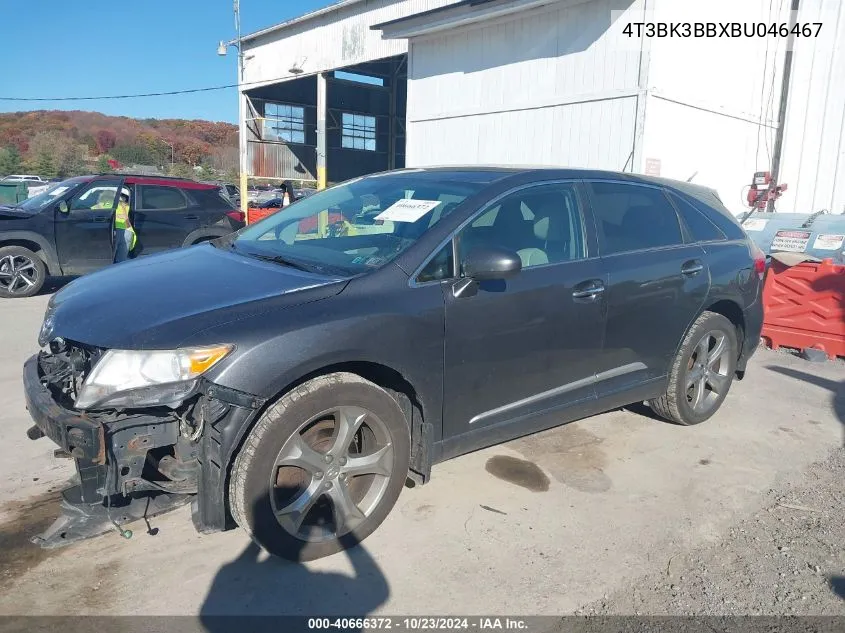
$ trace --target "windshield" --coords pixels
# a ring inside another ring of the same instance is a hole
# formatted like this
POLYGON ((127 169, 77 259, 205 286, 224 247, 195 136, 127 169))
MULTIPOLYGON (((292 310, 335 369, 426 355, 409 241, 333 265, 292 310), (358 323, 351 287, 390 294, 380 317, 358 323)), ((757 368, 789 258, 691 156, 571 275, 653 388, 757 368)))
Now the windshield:
POLYGON ((432 172, 407 172, 399 174, 372 176, 352 181, 299 200, 294 204, 241 231, 231 247, 239 252, 318 272, 350 276, 382 267, 412 245, 430 228, 468 197, 481 189, 483 184, 432 172))
POLYGON ((18 207, 31 212, 40 211, 64 194, 79 185, 79 181, 73 180, 66 180, 52 186, 45 191, 22 202, 18 207))

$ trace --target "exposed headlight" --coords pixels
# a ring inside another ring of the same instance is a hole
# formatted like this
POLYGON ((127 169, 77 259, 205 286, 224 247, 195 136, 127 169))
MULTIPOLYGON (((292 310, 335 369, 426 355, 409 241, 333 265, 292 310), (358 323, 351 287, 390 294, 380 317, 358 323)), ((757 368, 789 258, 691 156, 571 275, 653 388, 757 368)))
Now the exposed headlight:
POLYGON ((207 347, 185 348, 174 350, 133 351, 129 350, 107 350, 95 365, 87 377, 74 405, 80 409, 111 407, 134 407, 178 404, 193 391, 199 377, 232 351, 233 345, 217 345, 207 347))

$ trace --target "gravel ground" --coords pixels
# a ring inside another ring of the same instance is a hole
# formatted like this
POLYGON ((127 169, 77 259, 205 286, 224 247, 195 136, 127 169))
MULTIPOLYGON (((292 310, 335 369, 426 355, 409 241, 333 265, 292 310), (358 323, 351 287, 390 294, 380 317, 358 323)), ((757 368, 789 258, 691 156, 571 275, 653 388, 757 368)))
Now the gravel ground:
POLYGON ((692 551, 675 555, 669 549, 661 571, 643 577, 629 588, 607 596, 578 610, 577 615, 845 615, 845 488, 845 452, 845 448, 836 451, 824 462, 813 464, 800 479, 778 490, 769 490, 767 502, 762 510, 731 528, 721 541, 692 551))

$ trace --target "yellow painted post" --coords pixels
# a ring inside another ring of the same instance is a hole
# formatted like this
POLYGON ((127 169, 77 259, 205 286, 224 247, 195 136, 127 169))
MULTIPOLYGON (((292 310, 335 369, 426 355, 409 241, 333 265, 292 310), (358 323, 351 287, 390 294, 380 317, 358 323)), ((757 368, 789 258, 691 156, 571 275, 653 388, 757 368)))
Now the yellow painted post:
POLYGON ((248 178, 245 171, 241 171, 240 176, 240 204, 241 210, 244 214, 245 221, 248 223, 249 220, 248 215, 248 178))
MULTIPOLYGON (((327 77, 325 72, 317 75, 317 146, 316 151, 317 187, 319 191, 327 187, 327 132, 326 128, 327 110, 327 77)), ((328 230, 328 209, 318 212, 318 237, 326 237, 328 230)))

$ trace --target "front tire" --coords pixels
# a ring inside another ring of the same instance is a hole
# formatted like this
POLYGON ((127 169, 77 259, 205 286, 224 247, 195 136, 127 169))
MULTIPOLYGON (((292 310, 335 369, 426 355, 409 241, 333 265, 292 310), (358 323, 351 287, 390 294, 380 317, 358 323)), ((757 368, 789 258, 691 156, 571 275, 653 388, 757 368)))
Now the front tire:
POLYGON ((393 507, 407 478, 410 456, 410 441, 408 425, 395 399, 382 388, 354 374, 334 373, 310 380, 286 394, 264 413, 248 436, 234 463, 229 488, 231 512, 235 520, 259 545, 272 554, 294 561, 307 561, 333 554, 364 540, 382 523, 393 507))
POLYGON ((0 247, 0 298, 19 298, 30 297, 38 293, 44 284, 46 277, 46 266, 38 255, 25 247, 17 246, 0 247))
POLYGON ((681 425, 694 425, 706 421, 719 409, 729 390, 735 373, 738 347, 735 327, 727 318, 717 313, 705 311, 696 320, 688 331, 672 365, 667 390, 663 396, 648 403, 654 412, 668 420, 681 425))

